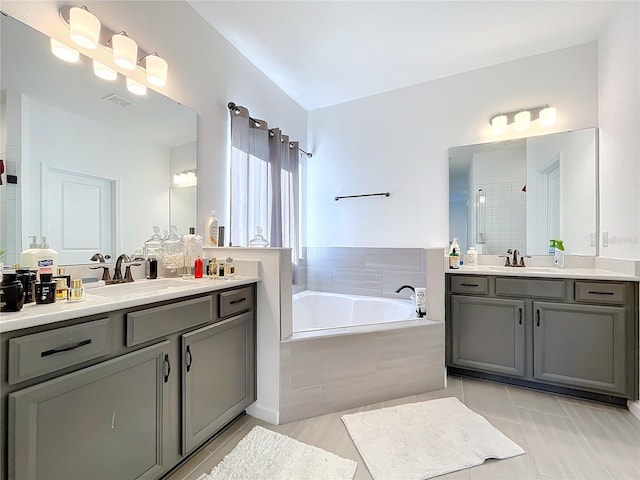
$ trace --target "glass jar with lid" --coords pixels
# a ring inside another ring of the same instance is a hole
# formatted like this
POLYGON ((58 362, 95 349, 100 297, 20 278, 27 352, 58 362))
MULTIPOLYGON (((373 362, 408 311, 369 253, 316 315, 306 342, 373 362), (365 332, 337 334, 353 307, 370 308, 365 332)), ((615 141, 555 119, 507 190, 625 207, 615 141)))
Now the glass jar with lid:
POLYGON ((182 238, 177 235, 177 227, 172 225, 170 228, 171 232, 166 239, 162 240, 162 263, 163 267, 174 271, 178 269, 181 271, 184 266, 184 244, 182 238))
POLYGON ((144 242, 144 258, 147 259, 153 258, 158 259, 162 258, 162 238, 160 235, 160 228, 157 226, 153 226, 153 235, 148 240, 144 242))
POLYGON ((261 226, 257 226, 256 229, 256 233, 254 237, 250 240, 249 241, 248 246, 251 247, 267 247, 269 246, 269 242, 264 238, 263 233, 263 229, 261 226))

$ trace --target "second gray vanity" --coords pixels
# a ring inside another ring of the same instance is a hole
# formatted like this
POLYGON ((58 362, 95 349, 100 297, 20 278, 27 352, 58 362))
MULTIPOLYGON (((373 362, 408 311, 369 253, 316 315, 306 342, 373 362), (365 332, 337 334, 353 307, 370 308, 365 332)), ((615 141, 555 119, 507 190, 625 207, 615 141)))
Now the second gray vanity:
MULTIPOLYGON (((4 329, 0 335, 1 365, 1 436, 0 477, 15 479, 82 478, 157 479, 194 452, 256 399, 256 313, 256 290, 254 280, 211 284, 201 282, 194 288, 182 287, 182 292, 169 299, 155 292, 133 301, 127 298, 127 293, 110 303, 88 303, 74 314, 71 305, 59 305, 56 315, 65 315, 68 319, 21 328, 4 329)), ((148 285, 160 289, 162 280, 148 285)), ((26 314, 24 322, 33 321, 26 314)))
POLYGON ((593 278, 567 278, 536 276, 534 272, 528 277, 525 268, 516 276, 474 272, 448 273, 446 277, 446 363, 450 372, 479 377, 618 404, 626 404, 626 399, 638 399, 638 281, 608 280, 593 278))

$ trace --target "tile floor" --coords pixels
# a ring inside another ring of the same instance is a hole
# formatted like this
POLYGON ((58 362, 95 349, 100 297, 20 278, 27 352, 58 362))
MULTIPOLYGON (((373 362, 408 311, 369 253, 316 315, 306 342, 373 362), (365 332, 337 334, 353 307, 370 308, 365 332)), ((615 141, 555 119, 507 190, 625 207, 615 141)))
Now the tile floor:
POLYGON ((442 476, 438 479, 544 479, 640 479, 640 421, 624 409, 473 379, 450 376, 446 389, 275 426, 267 424, 248 415, 241 417, 165 480, 197 480, 203 473, 207 473, 257 424, 304 442, 358 461, 355 480, 371 480, 371 476, 340 418, 342 414, 455 395, 470 408, 485 417, 498 429, 524 448, 526 455, 504 460, 488 460, 483 465, 442 476))

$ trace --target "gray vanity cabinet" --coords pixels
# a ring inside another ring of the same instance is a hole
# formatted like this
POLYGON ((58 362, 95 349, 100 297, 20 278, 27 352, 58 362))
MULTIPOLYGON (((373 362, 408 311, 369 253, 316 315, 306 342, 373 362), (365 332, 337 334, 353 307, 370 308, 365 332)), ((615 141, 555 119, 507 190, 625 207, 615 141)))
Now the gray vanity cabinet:
POLYGON ((254 401, 255 397, 254 346, 254 318, 252 312, 247 312, 182 335, 182 347, 183 369, 182 375, 183 431, 183 454, 186 454, 210 437, 254 401))
POLYGON ((525 341, 523 316, 524 312, 524 300, 509 300, 457 295, 452 295, 451 300, 451 312, 456 321, 451 325, 451 362, 456 365, 519 377, 525 376, 525 341))
POLYGON ((594 305, 583 305, 542 302, 534 302, 534 356, 533 375, 534 379, 550 383, 604 391, 624 396, 627 384, 625 317, 625 309, 621 307, 594 305))
POLYGON ((638 399, 638 282, 583 279, 447 274, 446 337, 446 364, 452 372, 624 405, 626 399, 638 399))
POLYGON ((10 394, 9 399, 9 479, 34 479, 59 480, 96 478, 107 479, 154 479, 166 467, 163 463, 164 449, 163 427, 167 422, 168 389, 164 388, 164 361, 169 342, 165 341, 154 345, 10 394))

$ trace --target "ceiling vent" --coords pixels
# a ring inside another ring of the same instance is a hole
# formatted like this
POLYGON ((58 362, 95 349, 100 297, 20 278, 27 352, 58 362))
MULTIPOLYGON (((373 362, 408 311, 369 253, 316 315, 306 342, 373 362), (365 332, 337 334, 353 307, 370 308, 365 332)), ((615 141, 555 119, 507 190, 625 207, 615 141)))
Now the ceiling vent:
POLYGON ((133 102, 130 101, 126 99, 115 94, 110 94, 102 98, 105 100, 123 108, 133 105, 133 102))

